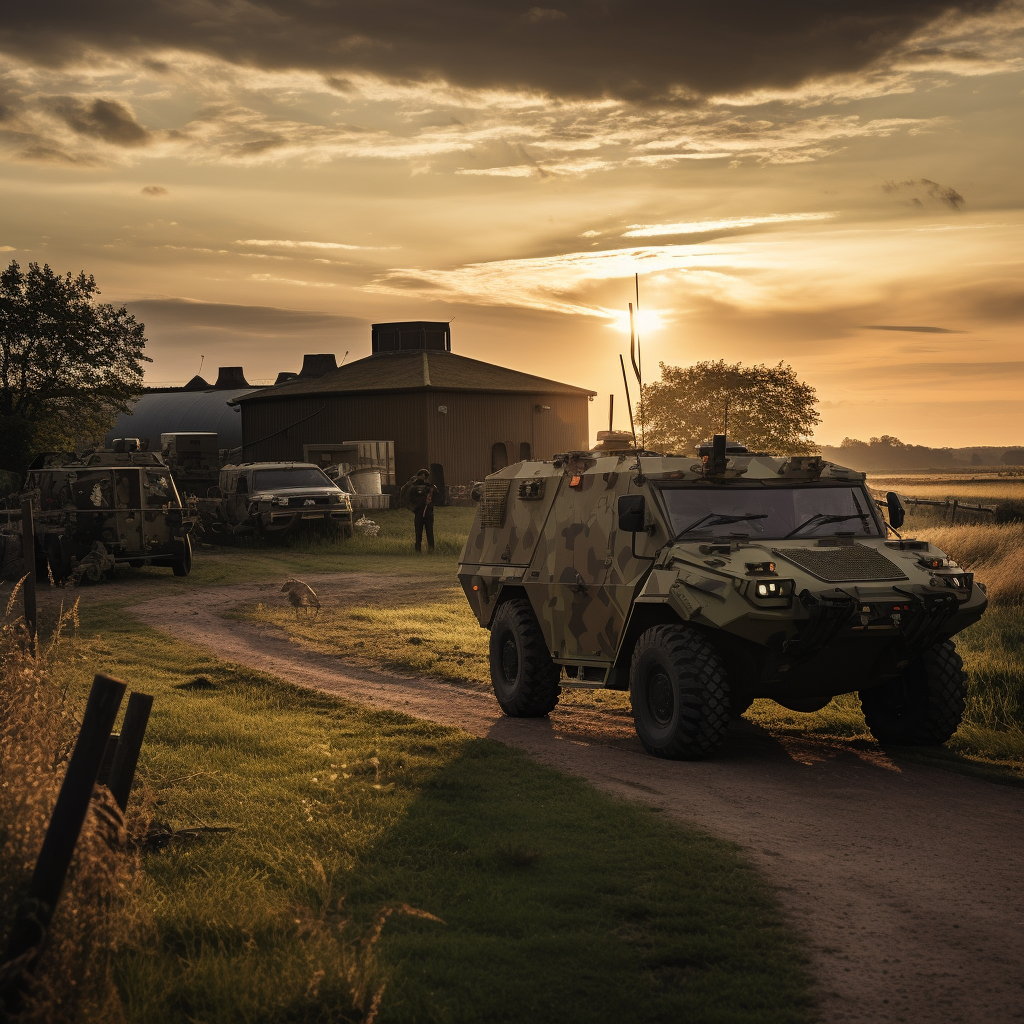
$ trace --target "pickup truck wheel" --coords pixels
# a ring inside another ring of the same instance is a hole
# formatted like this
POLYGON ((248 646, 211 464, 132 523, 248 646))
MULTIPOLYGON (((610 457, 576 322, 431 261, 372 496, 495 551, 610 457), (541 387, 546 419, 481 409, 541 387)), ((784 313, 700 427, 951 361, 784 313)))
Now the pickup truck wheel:
POLYGON ((730 720, 729 689, 723 664, 712 648, 700 634, 683 626, 670 624, 653 627, 642 634, 634 650, 630 672, 630 691, 635 729, 647 753, 663 758, 692 760, 705 758, 718 751, 730 720))
POLYGON ((907 667, 902 677, 860 692, 859 696, 868 727, 878 742, 912 746, 938 746, 949 740, 960 724, 965 707, 966 678, 960 658, 951 640, 922 651, 907 667))
POLYGON ((181 542, 183 550, 181 555, 175 557, 172 563, 173 574, 177 577, 185 577, 189 575, 192 565, 192 550, 189 536, 185 536, 181 542))
POLYGON ((490 668, 492 683, 498 703, 505 714, 514 717, 543 717, 557 705, 561 691, 559 684, 560 670, 551 659, 544 637, 529 602, 523 599, 513 599, 502 603, 496 611, 490 634, 490 668))

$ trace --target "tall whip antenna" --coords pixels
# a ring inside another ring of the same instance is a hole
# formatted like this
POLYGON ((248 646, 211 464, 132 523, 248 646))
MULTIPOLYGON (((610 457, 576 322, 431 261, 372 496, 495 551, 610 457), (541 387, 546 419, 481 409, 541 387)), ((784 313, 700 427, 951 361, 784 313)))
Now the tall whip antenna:
MULTIPOLYGON (((639 310, 640 312, 638 274, 635 274, 636 323, 634 320, 634 304, 629 302, 630 327, 631 361, 640 389, 639 402, 642 415, 643 390, 642 373, 642 356, 638 326, 639 310)), ((641 414, 641 446, 645 444, 645 429, 644 418, 641 414)))
POLYGON ((629 413, 631 430, 635 449, 637 448, 636 434, 633 416, 632 406, 629 392, 627 375, 625 369, 623 356, 620 353, 620 366, 621 366, 629 413))

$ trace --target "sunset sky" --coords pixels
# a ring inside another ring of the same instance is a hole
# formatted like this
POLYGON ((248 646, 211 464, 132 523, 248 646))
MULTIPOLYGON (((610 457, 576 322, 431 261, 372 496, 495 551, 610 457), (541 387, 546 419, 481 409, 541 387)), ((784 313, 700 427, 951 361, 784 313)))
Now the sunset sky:
POLYGON ((251 382, 299 368, 303 352, 369 354, 371 321, 452 318, 453 351, 597 390, 590 430, 606 427, 608 392, 623 409, 618 354, 629 350, 625 310, 639 272, 645 369, 709 359, 792 364, 820 393, 821 442, 888 433, 919 445, 1024 444, 1022 121, 1022 4, 898 2, 692 4, 579 0, 543 8, 520 3, 190 0, 22 5, 0 24, 0 256, 95 274, 106 301, 123 302, 147 325, 150 382, 183 382, 201 369, 212 380, 218 365, 243 365, 251 382))

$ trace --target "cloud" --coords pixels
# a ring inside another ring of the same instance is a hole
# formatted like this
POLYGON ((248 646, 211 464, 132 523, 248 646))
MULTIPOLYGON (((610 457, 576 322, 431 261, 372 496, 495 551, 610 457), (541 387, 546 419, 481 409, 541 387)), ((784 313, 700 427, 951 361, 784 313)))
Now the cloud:
POLYGON ((234 243, 240 245, 291 248, 333 249, 354 250, 384 247, 370 247, 343 243, 320 241, 304 241, 273 239, 249 239, 243 240, 239 239, 234 243))
POLYGON ((882 185, 884 193, 902 196, 904 205, 919 208, 930 206, 942 206, 959 212, 965 201, 964 197, 951 187, 940 184, 925 178, 900 182, 890 181, 882 185))
POLYGON ((182 298, 150 298, 126 302, 131 312, 146 324, 147 335, 187 339, 197 335, 213 340, 228 336, 286 339, 308 337, 335 338, 341 332, 364 331, 368 322, 358 318, 320 311, 300 310, 278 307, 206 302, 182 298))
POLYGON ((298 279, 292 279, 276 277, 269 274, 251 274, 253 280, 269 283, 275 283, 300 286, 302 287, 333 288, 337 286, 335 282, 315 282, 298 279))
POLYGON ((0 47, 53 67, 92 51, 132 53, 152 58, 151 51, 169 47, 215 55, 228 61, 268 69, 302 68, 339 76, 362 72, 406 81, 444 80, 464 87, 530 89, 561 97, 614 97, 644 101, 671 99, 687 103, 692 94, 793 87, 807 79, 864 69, 945 15, 994 11, 998 0, 919 0, 899 5, 886 0, 852 0, 839 6, 806 0, 766 6, 761 0, 699 5, 660 0, 637 4, 622 0, 571 0, 556 8, 523 8, 520 0, 500 0, 471 6, 456 0, 440 0, 427 6, 414 0, 369 5, 358 0, 300 4, 283 0, 193 0, 184 11, 180 4, 101 0, 86 6, 72 0, 56 0, 44 6, 24 4, 5 12, 0 47))
POLYGON ((153 185, 151 186, 145 186, 140 190, 142 194, 151 197, 164 197, 170 194, 169 190, 163 186, 153 185))
POLYGON ((940 334, 955 334, 970 333, 963 331, 931 326, 903 326, 881 325, 863 325, 860 329, 872 330, 940 334))
MULTIPOLYGON (((812 212, 806 213, 764 215, 757 217, 746 217, 664 224, 632 225, 621 236, 628 238, 655 237, 714 233, 766 224, 828 220, 838 215, 834 212, 812 212)), ((586 232, 582 237, 586 237, 597 232, 586 232)))
POLYGON ((147 130, 136 121, 130 109, 116 101, 97 98, 88 103, 74 97, 66 96, 53 98, 49 103, 51 111, 76 133, 97 138, 112 145, 130 147, 146 145, 151 139, 147 130))

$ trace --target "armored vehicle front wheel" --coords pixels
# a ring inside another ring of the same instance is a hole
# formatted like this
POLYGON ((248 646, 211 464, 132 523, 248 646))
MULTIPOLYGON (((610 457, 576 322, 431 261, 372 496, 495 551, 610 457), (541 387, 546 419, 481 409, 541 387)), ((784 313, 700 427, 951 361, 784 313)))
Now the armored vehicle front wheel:
POLYGON ((715 753, 721 744, 730 719, 729 689, 723 664, 712 648, 700 634, 681 625, 668 624, 654 627, 642 634, 633 653, 630 674, 630 692, 636 733, 647 752, 655 756, 672 759, 701 759, 715 753))
POLYGON ((951 640, 922 651, 907 667, 902 677, 860 692, 859 696, 867 724, 872 733, 880 742, 912 746, 938 746, 949 740, 960 724, 965 707, 966 678, 960 658, 951 640))
POLYGON ((561 689, 558 683, 561 669, 551 660, 544 637, 529 602, 523 598, 503 602, 496 611, 490 634, 490 673, 495 694, 504 714, 515 717, 543 717, 557 705, 561 689))
POLYGON ((174 576, 183 577, 188 576, 191 570, 192 564, 192 550, 189 536, 185 536, 181 541, 182 551, 171 563, 174 576))

